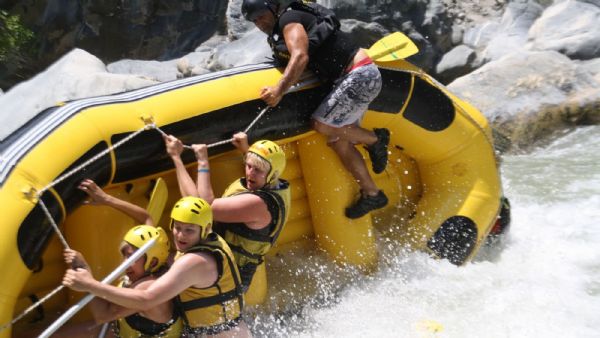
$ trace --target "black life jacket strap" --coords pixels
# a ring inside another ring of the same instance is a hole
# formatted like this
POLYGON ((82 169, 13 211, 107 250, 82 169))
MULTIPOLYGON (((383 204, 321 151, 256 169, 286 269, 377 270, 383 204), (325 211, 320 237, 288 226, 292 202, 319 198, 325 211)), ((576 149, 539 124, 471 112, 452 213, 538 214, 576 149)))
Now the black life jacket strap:
MULTIPOLYGON (((221 247, 214 245, 202 244, 206 248, 211 248, 222 253, 222 257, 225 257, 231 273, 234 280, 235 288, 225 294, 235 293, 238 298, 240 308, 240 312, 242 311, 244 306, 244 302, 242 286, 237 265, 233 259, 233 258, 228 255, 221 247)), ((193 252, 202 251, 202 248, 193 248, 186 252, 193 252)), ((222 276, 222 266, 218 277, 217 284, 222 276)), ((225 300, 233 299, 235 297, 232 297, 225 300)), ((182 305, 183 305, 183 302, 178 302, 182 305)), ((234 250, 233 249, 230 245, 230 249, 234 250)), ((212 296, 207 298, 213 298, 212 296)), ((194 301, 189 301, 189 303, 194 301)))
POLYGON ((227 230, 242 237, 255 241, 269 243, 273 244, 279 235, 283 227, 276 228, 280 221, 285 219, 287 210, 284 202, 281 196, 276 193, 264 190, 256 190, 258 191, 248 192, 259 196, 266 204, 270 214, 271 214, 272 220, 268 227, 269 233, 262 233, 256 230, 250 229, 246 226, 242 224, 233 224, 228 227, 227 230))
POLYGON ((221 324, 205 327, 192 328, 188 326, 184 330, 184 335, 181 337, 195 337, 199 335, 201 336, 208 335, 216 335, 220 333, 228 331, 238 326, 242 320, 242 315, 236 318, 221 324))
POLYGON ((224 302, 235 298, 239 295, 236 289, 213 296, 204 298, 191 300, 186 302, 181 302, 181 307, 184 311, 188 311, 200 308, 208 307, 214 305, 219 305, 224 302))
POLYGON ((260 262, 264 261, 263 260, 263 255, 255 254, 249 252, 240 246, 238 246, 230 244, 230 249, 242 255, 259 261, 260 262))
MULTIPOLYGON (((263 242, 270 243, 272 238, 267 234, 263 234, 254 230, 250 229, 243 224, 239 223, 240 224, 231 224, 227 227, 226 231, 236 234, 244 238, 259 242, 263 242)), ((230 246, 231 248, 231 243, 230 246)))
POLYGON ((275 232, 270 234, 271 239, 271 243, 274 244, 281 232, 283 228, 283 223, 277 228, 277 223, 284 222, 286 218, 286 214, 288 211, 283 199, 279 194, 275 193, 269 193, 270 197, 275 198, 276 203, 279 207, 279 212, 276 212, 277 216, 273 223, 276 227, 275 232))

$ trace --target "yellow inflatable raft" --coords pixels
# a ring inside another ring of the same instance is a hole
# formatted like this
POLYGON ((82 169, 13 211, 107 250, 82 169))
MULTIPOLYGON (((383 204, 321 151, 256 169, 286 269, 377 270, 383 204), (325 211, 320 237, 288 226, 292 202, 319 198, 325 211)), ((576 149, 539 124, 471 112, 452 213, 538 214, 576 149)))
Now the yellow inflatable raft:
MULTIPOLYGON (((84 253, 98 278, 105 276, 121 261, 117 248, 125 231, 133 224, 128 218, 109 208, 83 205, 85 194, 76 188, 83 178, 92 178, 109 193, 146 207, 157 178, 164 178, 168 197, 160 223, 164 227, 167 223, 169 210, 179 195, 171 161, 166 155, 161 135, 151 124, 181 139, 185 144, 218 142, 247 127, 265 106, 258 96, 260 88, 279 79, 282 70, 265 63, 170 82, 130 92, 69 102, 49 108, 1 142, 0 191, 1 216, 0 259, 4 272, 0 277, 0 323, 7 323, 29 306, 60 285, 65 268, 61 254, 63 246, 37 197, 42 190, 41 199, 70 246, 84 253)), ((266 112, 249 131, 250 140, 271 139, 284 146, 288 161, 284 177, 292 183, 292 208, 288 222, 272 253, 294 246, 317 243, 336 262, 358 266, 368 272, 377 265, 376 232, 384 232, 409 246, 460 265, 472 258, 487 236, 500 211, 501 186, 488 123, 479 111, 451 94, 427 75, 406 61, 399 60, 379 64, 384 83, 381 93, 371 105, 362 125, 367 128, 386 127, 391 131, 390 161, 386 171, 373 177, 391 200, 387 207, 357 220, 344 218, 344 208, 357 197, 358 187, 321 136, 310 130, 310 116, 327 90, 318 84, 308 85, 286 95, 279 106, 266 112)), ((75 294, 62 290, 10 328, 0 331, 0 337, 16 336, 48 324, 73 301, 75 294)), ((243 175, 241 157, 229 143, 210 148, 213 185, 216 193, 222 192, 228 183, 243 175)), ((257 273, 248 297, 250 303, 260 303, 267 294, 268 272, 263 266, 257 273)), ((193 152, 186 152, 183 160, 194 164, 193 152)))

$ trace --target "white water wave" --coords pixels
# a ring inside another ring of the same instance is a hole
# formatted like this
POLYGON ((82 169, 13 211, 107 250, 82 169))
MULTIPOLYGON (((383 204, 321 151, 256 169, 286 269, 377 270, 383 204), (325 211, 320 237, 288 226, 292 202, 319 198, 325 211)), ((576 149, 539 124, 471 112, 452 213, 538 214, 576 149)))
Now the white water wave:
POLYGON ((512 228, 502 251, 482 252, 479 259, 462 267, 456 267, 445 261, 434 260, 422 253, 411 253, 383 242, 381 246, 385 258, 378 273, 372 276, 348 273, 320 261, 305 261, 299 256, 297 264, 313 272, 320 269, 315 286, 318 300, 289 297, 298 301, 299 307, 283 315, 258 316, 254 324, 255 334, 276 337, 559 337, 600 337, 600 225, 600 137, 600 127, 581 128, 548 146, 529 155, 507 156, 504 162, 503 176, 505 192, 512 202, 512 228))

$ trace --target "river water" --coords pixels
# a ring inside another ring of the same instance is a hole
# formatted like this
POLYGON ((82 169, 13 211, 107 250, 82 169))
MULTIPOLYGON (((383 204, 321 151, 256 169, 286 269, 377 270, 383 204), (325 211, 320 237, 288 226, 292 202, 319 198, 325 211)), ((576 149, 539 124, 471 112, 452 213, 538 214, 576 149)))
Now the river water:
POLYGON ((251 323, 255 336, 288 337, 560 337, 600 337, 600 227, 597 223, 600 219, 600 126, 578 128, 544 147, 524 155, 505 155, 503 159, 503 187, 512 204, 512 226, 509 236, 497 248, 483 250, 474 261, 462 267, 455 267, 446 261, 434 260, 421 253, 408 252, 382 240, 381 247, 385 257, 378 272, 370 276, 344 271, 307 256, 284 258, 297 262, 285 265, 286 272, 300 276, 297 282, 317 291, 311 298, 293 290, 279 290, 279 297, 287 299, 288 305, 277 315, 258 314, 251 323), (310 281, 303 280, 309 273, 318 276, 310 281))

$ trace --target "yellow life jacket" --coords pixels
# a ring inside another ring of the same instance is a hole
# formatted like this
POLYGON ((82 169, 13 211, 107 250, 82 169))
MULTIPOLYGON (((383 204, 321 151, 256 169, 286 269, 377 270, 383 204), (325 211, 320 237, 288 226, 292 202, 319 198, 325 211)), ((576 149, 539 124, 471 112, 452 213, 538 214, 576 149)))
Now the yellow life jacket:
MULTIPOLYGON (((125 318, 120 318, 112 322, 112 329, 116 337, 125 338, 155 337, 168 338, 176 338, 181 337, 183 326, 182 321, 174 305, 173 310, 172 319, 166 323, 158 323, 142 316, 138 313, 129 316, 125 318)), ((123 288, 123 280, 118 286, 123 288)))
POLYGON ((277 188, 269 189, 248 190, 245 183, 245 179, 243 178, 232 183, 224 192, 223 197, 228 197, 248 193, 257 195, 265 202, 273 220, 264 229, 254 230, 249 228, 243 223, 232 223, 216 222, 215 227, 215 231, 221 234, 232 250, 242 278, 242 283, 246 288, 250 283, 257 266, 263 262, 264 256, 274 244, 282 230, 288 218, 291 201, 291 196, 288 182, 281 179, 277 188))
POLYGON ((179 295, 178 306, 181 311, 186 326, 184 331, 189 334, 216 334, 237 326, 240 320, 244 302, 239 273, 231 250, 225 241, 215 233, 211 233, 206 240, 189 249, 185 252, 178 252, 175 259, 179 258, 185 254, 195 252, 206 252, 212 254, 216 259, 218 271, 218 278, 212 286, 205 288, 199 288, 189 287, 179 295))

